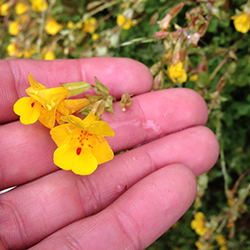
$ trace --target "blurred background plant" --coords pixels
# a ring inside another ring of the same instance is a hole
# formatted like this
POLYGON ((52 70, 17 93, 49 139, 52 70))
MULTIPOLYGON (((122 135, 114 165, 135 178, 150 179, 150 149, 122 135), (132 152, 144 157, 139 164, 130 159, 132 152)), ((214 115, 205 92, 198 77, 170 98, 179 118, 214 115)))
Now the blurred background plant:
POLYGON ((147 249, 171 249, 175 250, 206 249, 250 249, 250 216, 249 212, 250 202, 249 196, 250 192, 250 130, 248 125, 250 120, 250 37, 248 32, 250 28, 250 1, 242 0, 202 0, 198 1, 158 0, 101 0, 97 1, 61 0, 14 0, 6 1, 0 0, 0 29, 1 59, 27 58, 48 60, 66 58, 79 58, 97 56, 127 57, 140 61, 149 67, 154 77, 154 91, 167 88, 182 87, 193 89, 202 95, 208 104, 209 118, 207 126, 215 132, 220 143, 220 158, 213 169, 197 178, 198 184, 197 196, 193 205, 183 217, 167 232, 147 249))

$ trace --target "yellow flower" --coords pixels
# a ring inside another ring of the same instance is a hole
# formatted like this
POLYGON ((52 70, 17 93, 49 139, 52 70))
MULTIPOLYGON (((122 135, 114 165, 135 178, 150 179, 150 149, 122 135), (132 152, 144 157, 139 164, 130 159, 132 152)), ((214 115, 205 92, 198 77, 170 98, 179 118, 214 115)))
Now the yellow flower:
POLYGON ((48 21, 47 20, 45 27, 45 32, 46 30, 47 34, 52 35, 54 35, 58 33, 63 27, 63 26, 56 22, 56 20, 52 17, 50 17, 48 21))
POLYGON ((97 27, 97 21, 96 19, 92 17, 93 18, 88 19, 84 22, 84 26, 82 31, 86 33, 93 34, 94 34, 97 27))
POLYGON ((48 7, 48 5, 46 1, 47 0, 30 0, 30 1, 32 5, 31 7, 34 11, 39 12, 45 11, 48 7))
POLYGON ((227 250, 227 248, 224 244, 223 246, 221 246, 219 250, 227 250))
POLYGON ((189 78, 190 81, 197 81, 198 77, 198 75, 196 74, 192 74, 194 75, 190 75, 189 78))
POLYGON ((88 175, 94 172, 98 165, 113 159, 114 155, 104 136, 112 137, 114 136, 114 132, 106 122, 99 121, 99 117, 90 112, 88 116, 83 120, 79 118, 72 115, 60 118, 67 123, 56 127, 51 130, 51 134, 52 138, 58 146, 54 153, 54 164, 65 170, 71 170, 75 173, 81 175, 88 175))
POLYGON ((247 13, 243 12, 242 14, 233 16, 232 19, 234 20, 234 24, 235 28, 238 32, 244 33, 248 32, 248 31, 250 28, 250 17, 247 13))
POLYGON ((69 21, 67 25, 67 29, 68 28, 70 29, 74 27, 74 23, 71 21, 69 21))
POLYGON ((117 22, 118 26, 122 27, 124 30, 127 30, 131 28, 131 26, 134 26, 135 25, 131 19, 126 19, 122 14, 118 14, 117 17, 117 22))
POLYGON ((55 124, 55 119, 61 124, 60 117, 63 115, 67 115, 71 114, 75 112, 75 107, 72 107, 72 101, 76 101, 76 107, 80 109, 88 105, 89 103, 88 99, 64 100, 68 94, 68 89, 61 87, 59 87, 48 89, 41 84, 36 82, 33 78, 31 74, 29 74, 29 80, 31 87, 27 88, 26 93, 31 97, 24 97, 18 100, 14 105, 14 112, 20 116, 20 121, 24 124, 31 124, 35 123, 38 119, 43 125, 49 128, 53 128, 55 124), (81 105, 78 103, 80 101, 81 105))
POLYGON ((9 34, 15 36, 19 33, 19 23, 16 21, 14 21, 10 23, 9 28, 9 34))
POLYGON ((195 229, 196 234, 200 235, 201 236, 205 235, 208 230, 209 229, 205 227, 205 217, 203 213, 201 212, 199 212, 195 214, 194 218, 195 219, 191 221, 191 227, 194 231, 195 229))
POLYGON ((9 7, 10 9, 11 4, 9 3, 3 3, 5 4, 1 4, 0 7, 0 15, 2 16, 6 16, 8 12, 9 7))
POLYGON ((220 246, 220 250, 227 250, 226 244, 226 240, 224 236, 220 234, 219 233, 216 237, 216 240, 220 246))
POLYGON ((24 50, 23 53, 24 58, 29 58, 34 54, 36 53, 36 45, 32 44, 34 45, 29 46, 29 48, 24 50))
POLYGON ((17 15, 21 15, 25 13, 28 9, 28 6, 24 3, 20 1, 18 2, 17 3, 15 7, 15 11, 17 15))
POLYGON ((17 43, 14 42, 10 43, 7 47, 7 51, 9 55, 9 56, 13 56, 18 57, 18 58, 22 56, 23 54, 16 45, 16 44, 17 43))
POLYGON ((201 243, 197 241, 196 243, 195 241, 195 246, 196 244, 197 249, 199 249, 199 250, 203 248, 203 247, 202 243, 201 243))
POLYGON ((169 67, 168 68, 169 75, 171 79, 174 83, 177 82, 182 83, 186 81, 187 79, 187 75, 185 69, 183 68, 183 64, 181 61, 179 62, 174 65, 172 65, 169 67))
POLYGON ((51 50, 50 50, 46 52, 44 56, 44 59, 47 60, 54 60, 55 59, 54 52, 51 50))
POLYGON ((92 40, 95 41, 99 38, 99 34, 95 33, 92 35, 92 40))

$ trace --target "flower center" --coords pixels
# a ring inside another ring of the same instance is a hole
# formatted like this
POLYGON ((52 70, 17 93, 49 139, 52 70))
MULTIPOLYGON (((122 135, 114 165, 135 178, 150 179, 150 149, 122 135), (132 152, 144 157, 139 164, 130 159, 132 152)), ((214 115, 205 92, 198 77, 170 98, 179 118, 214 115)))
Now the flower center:
POLYGON ((89 150, 93 149, 93 148, 95 144, 95 136, 94 138, 93 134, 88 133, 87 131, 81 130, 80 133, 79 133, 77 138, 78 142, 78 146, 76 150, 76 154, 79 155, 80 155, 84 147, 85 150, 89 150))

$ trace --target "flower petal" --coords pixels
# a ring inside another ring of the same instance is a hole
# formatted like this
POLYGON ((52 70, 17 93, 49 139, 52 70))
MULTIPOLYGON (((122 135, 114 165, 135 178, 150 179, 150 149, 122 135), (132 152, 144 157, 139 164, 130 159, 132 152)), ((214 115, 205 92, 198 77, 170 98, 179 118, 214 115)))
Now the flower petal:
POLYGON ((46 87, 40 83, 38 83, 36 82, 31 74, 29 74, 28 77, 31 87, 37 90, 46 89, 46 87))
POLYGON ((42 108, 42 106, 38 102, 33 99, 29 97, 24 97, 20 99, 15 103, 13 108, 15 113, 20 116, 20 121, 24 124, 31 124, 35 123, 38 119, 40 115, 42 108))
POLYGON ((84 118, 83 122, 84 124, 85 129, 86 128, 91 124, 91 123, 99 120, 99 117, 95 115, 91 112, 84 118))
POLYGON ((96 121, 89 125, 89 127, 87 129, 88 132, 92 134, 94 134, 98 136, 103 136, 112 137, 114 136, 114 132, 111 128, 108 123, 101 121, 96 121))
POLYGON ((43 108, 40 115, 39 120, 43 125, 51 129, 53 128, 55 124, 56 114, 56 108, 51 109, 53 110, 48 110, 44 108, 43 108))
MULTIPOLYGON (((64 104, 64 107, 69 110, 70 114, 72 114, 81 109, 85 107, 90 104, 90 101, 88 99, 84 98, 82 99, 67 99, 62 101, 61 103, 64 104)), ((59 106, 58 108, 58 109, 60 113, 59 106)))
POLYGON ((101 164, 111 160, 114 158, 114 154, 108 143, 105 138, 99 137, 98 136, 98 141, 97 145, 94 146, 92 150, 92 153, 97 160, 98 164, 101 164))
POLYGON ((73 125, 79 129, 81 130, 85 130, 85 127, 82 119, 80 119, 80 118, 73 115, 68 115, 70 116, 62 116, 61 119, 62 121, 67 122, 73 125))
POLYGON ((54 140, 58 147, 59 147, 70 142, 71 139, 73 135, 73 130, 76 128, 73 125, 69 124, 64 124, 59 126, 52 128, 50 132, 50 133, 53 140, 54 140))
POLYGON ((28 95, 36 100, 42 104, 46 109, 50 110, 56 106, 62 100, 66 98, 68 94, 68 90, 62 87, 59 87, 48 89, 37 90, 31 87, 26 90, 26 91, 28 95))
POLYGON ((98 165, 96 158, 92 155, 83 151, 79 153, 78 152, 76 147, 71 147, 73 146, 69 143, 68 143, 56 149, 54 153, 54 164, 65 170, 71 170, 75 173, 81 175, 88 175, 94 172, 96 169, 98 165))

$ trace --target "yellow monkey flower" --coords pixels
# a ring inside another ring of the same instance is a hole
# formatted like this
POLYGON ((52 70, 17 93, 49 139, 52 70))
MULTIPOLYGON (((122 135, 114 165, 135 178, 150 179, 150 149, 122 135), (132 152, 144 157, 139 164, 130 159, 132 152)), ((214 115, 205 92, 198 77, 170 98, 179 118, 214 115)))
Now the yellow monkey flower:
POLYGON ((53 140, 54 140, 58 147, 54 153, 54 164, 65 170, 71 170, 75 173, 81 175, 88 175, 94 172, 99 164, 101 164, 113 159, 114 155, 111 149, 104 136, 112 137, 114 136, 114 132, 106 122, 99 121, 99 117, 90 112, 88 116, 83 120, 73 115, 67 116, 60 118, 67 123, 53 128, 50 132, 53 140))
POLYGON ((52 88, 48 89, 40 83, 37 83, 33 78, 31 74, 29 74, 29 81, 31 86, 25 92, 31 97, 24 97, 18 100, 14 105, 14 112, 20 116, 20 121, 24 124, 31 124, 35 123, 38 119, 43 125, 49 128, 53 128, 56 120, 59 124, 63 122, 60 119, 61 116, 68 115, 73 113, 89 104, 89 100, 85 99, 80 99, 64 100, 67 96, 69 92, 66 88, 60 87, 52 88))

